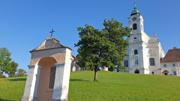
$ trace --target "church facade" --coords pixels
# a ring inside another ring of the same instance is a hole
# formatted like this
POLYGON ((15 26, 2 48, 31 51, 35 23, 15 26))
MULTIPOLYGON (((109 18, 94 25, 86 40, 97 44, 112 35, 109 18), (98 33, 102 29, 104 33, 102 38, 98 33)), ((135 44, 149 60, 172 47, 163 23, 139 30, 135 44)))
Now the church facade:
POLYGON ((139 10, 135 7, 134 7, 130 15, 129 20, 129 28, 132 29, 130 36, 128 39, 128 43, 129 43, 127 51, 127 57, 125 57, 124 61, 124 65, 130 73, 149 74, 160 74, 161 72, 160 68, 161 66, 161 60, 165 55, 164 51, 158 38, 155 36, 150 37, 145 31, 144 28, 144 20, 142 15, 141 15, 139 10))

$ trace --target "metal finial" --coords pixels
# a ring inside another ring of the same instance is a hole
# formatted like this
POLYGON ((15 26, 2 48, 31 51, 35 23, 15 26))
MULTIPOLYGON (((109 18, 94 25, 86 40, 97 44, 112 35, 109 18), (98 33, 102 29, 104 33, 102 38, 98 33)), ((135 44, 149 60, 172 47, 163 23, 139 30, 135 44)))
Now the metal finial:
POLYGON ((50 34, 51 39, 52 38, 55 31, 53 29, 49 32, 50 34))

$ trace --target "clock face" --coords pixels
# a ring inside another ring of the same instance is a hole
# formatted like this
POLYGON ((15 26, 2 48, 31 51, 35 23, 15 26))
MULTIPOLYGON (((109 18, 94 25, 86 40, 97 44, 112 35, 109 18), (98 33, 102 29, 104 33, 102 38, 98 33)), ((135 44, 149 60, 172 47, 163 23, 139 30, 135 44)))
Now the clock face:
POLYGON ((132 20, 134 21, 138 18, 135 17, 133 17, 132 20))

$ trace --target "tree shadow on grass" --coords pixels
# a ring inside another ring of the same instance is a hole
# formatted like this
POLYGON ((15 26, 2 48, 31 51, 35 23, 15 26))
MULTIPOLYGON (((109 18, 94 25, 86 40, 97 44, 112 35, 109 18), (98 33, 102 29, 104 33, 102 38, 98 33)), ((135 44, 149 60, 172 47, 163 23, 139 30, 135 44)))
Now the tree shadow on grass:
POLYGON ((15 100, 9 100, 0 98, 0 101, 17 101, 15 100))
POLYGON ((74 82, 78 81, 89 82, 90 82, 90 80, 80 79, 70 79, 70 81, 74 82))
MULTIPOLYGON (((26 81, 26 77, 21 77, 17 78, 11 78, 7 80, 11 81, 26 81)), ((0 99, 0 101, 1 101, 1 100, 0 99)))

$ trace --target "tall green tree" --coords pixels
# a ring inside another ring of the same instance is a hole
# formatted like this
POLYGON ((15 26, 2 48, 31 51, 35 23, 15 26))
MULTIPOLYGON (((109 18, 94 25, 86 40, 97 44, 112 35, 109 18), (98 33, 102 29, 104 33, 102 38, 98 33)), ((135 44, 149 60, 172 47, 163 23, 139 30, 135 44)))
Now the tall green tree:
POLYGON ((97 74, 99 66, 100 67, 106 66, 112 68, 112 69, 116 67, 116 68, 121 66, 121 61, 122 63, 123 58, 126 54, 127 42, 127 40, 126 40, 129 35, 130 31, 127 27, 125 27, 119 22, 113 19, 109 20, 104 20, 104 23, 103 21, 104 28, 100 30, 95 28, 94 27, 90 25, 86 25, 83 27, 79 27, 78 29, 80 38, 79 42, 76 43, 75 46, 78 47, 78 59, 77 63, 82 67, 86 69, 89 69, 94 71, 94 81, 98 80, 97 79, 97 74))
POLYGON ((123 58, 127 55, 127 50, 128 42, 127 38, 129 37, 130 33, 130 29, 128 27, 124 27, 122 23, 119 22, 114 19, 108 20, 107 19, 103 21, 105 22, 103 23, 104 27, 102 30, 103 33, 105 33, 105 37, 111 42, 114 44, 115 44, 115 48, 116 48, 113 54, 110 54, 111 60, 113 63, 115 67, 111 67, 111 69, 118 68, 116 69, 120 69, 123 68, 122 63, 123 58))

